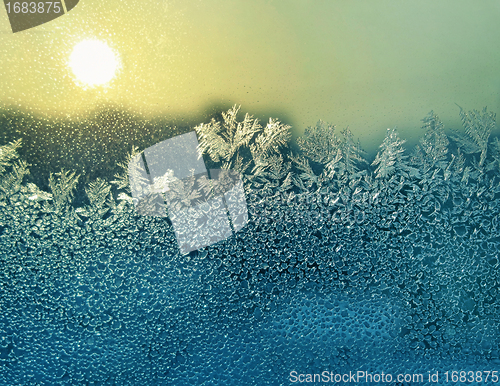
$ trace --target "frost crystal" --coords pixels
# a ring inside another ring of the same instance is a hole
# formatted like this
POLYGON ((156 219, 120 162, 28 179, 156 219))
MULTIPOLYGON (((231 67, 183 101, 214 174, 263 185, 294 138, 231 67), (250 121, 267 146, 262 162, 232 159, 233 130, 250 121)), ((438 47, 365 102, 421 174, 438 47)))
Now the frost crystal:
POLYGON ((346 176, 350 178, 357 176, 357 172, 359 171, 358 165, 366 162, 363 156, 365 153, 361 148, 360 143, 354 141, 351 131, 347 128, 341 132, 342 136, 338 143, 338 147, 336 156, 326 164, 326 171, 328 176, 332 177, 336 175, 340 176, 340 178, 346 176))
POLYGON ((250 142, 261 127, 257 119, 253 119, 252 115, 246 114, 242 122, 237 122, 237 115, 240 107, 235 106, 223 114, 223 123, 219 122, 214 119, 208 124, 202 124, 194 128, 199 138, 199 149, 201 153, 207 153, 214 162, 224 162, 227 169, 233 168, 238 153, 243 147, 248 146, 250 142))
POLYGON ((444 126, 437 115, 432 111, 422 120, 424 124, 423 124, 422 129, 426 129, 424 137, 420 139, 420 143, 416 147, 411 162, 426 171, 435 167, 445 169, 447 165, 447 158, 449 141, 444 131, 444 126))
POLYGON ((6 169, 11 165, 13 160, 17 159, 18 155, 16 150, 21 147, 21 140, 17 140, 6 145, 0 147, 0 175, 5 172, 6 169))
MULTIPOLYGON (((116 179, 110 182, 113 184, 120 190, 124 190, 129 193, 131 193, 130 189, 129 174, 129 165, 132 159, 136 159, 137 155, 139 155, 139 150, 136 146, 132 146, 131 152, 127 156, 124 162, 119 162, 118 165, 122 170, 122 171, 114 176, 116 179)), ((134 170, 133 174, 139 177, 137 174, 137 170, 134 170)))
POLYGON ((380 146, 381 150, 377 154, 375 159, 372 164, 372 166, 376 166, 376 178, 387 178, 399 171, 405 172, 407 168, 406 160, 407 156, 403 155, 405 150, 402 145, 407 141, 400 139, 395 128, 391 129, 387 129, 387 133, 385 138, 380 146))
POLYGON ((297 142, 304 156, 305 156, 315 162, 323 164, 328 164, 335 158, 336 158, 340 142, 335 133, 335 126, 326 123, 320 120, 314 127, 309 127, 305 130, 304 135, 298 138, 297 142))
POLYGON ((95 220, 103 218, 110 208, 110 196, 111 186, 108 182, 99 178, 94 181, 90 183, 86 189, 87 196, 91 204, 87 206, 84 210, 80 211, 85 216, 95 220))
POLYGON ((220 164, 221 168, 235 170, 245 175, 246 179, 256 188, 262 188, 269 191, 278 188, 284 191, 292 187, 291 162, 283 157, 284 151, 291 137, 290 126, 282 123, 278 120, 270 118, 263 130, 257 119, 253 119, 251 115, 246 114, 242 122, 237 122, 237 114, 240 108, 235 106, 223 114, 223 123, 213 120, 208 124, 201 124, 195 128, 200 141, 199 148, 200 155, 207 154, 211 160, 220 164), (251 173, 247 172, 251 167, 251 173))
POLYGON ((297 139, 302 155, 292 157, 294 164, 298 171, 297 175, 294 179, 294 183, 300 190, 309 189, 314 186, 320 189, 324 186, 330 189, 339 189, 343 186, 345 186, 347 181, 359 178, 361 175, 366 174, 364 170, 360 171, 360 166, 366 163, 364 156, 364 152, 361 148, 359 141, 355 143, 352 133, 348 128, 342 131, 339 138, 335 133, 335 126, 327 124, 320 120, 315 127, 309 127, 305 132, 303 136, 297 139), (308 159, 314 163, 315 168, 320 170, 315 172, 308 159))
POLYGON ((45 208, 48 212, 53 212, 56 214, 60 214, 70 208, 71 204, 79 177, 76 173, 62 170, 61 172, 55 174, 51 173, 49 179, 49 186, 51 190, 53 199, 51 204, 46 203, 45 208))
POLYGON ((500 142, 498 138, 494 138, 491 148, 491 153, 493 160, 490 161, 487 166, 487 170, 491 171, 492 170, 496 172, 498 174, 500 174, 500 142))
POLYGON ((487 157, 488 143, 490 135, 495 126, 495 120, 496 116, 493 112, 488 112, 486 106, 481 113, 476 110, 468 112, 464 111, 460 106, 460 117, 465 131, 465 135, 456 132, 452 137, 456 142, 458 146, 462 148, 465 153, 470 154, 480 153, 478 165, 481 169, 487 157))
POLYGON ((11 171, 1 177, 0 182, 0 197, 7 198, 16 193, 21 189, 23 180, 26 175, 29 174, 28 165, 25 161, 18 161, 12 164, 11 171))

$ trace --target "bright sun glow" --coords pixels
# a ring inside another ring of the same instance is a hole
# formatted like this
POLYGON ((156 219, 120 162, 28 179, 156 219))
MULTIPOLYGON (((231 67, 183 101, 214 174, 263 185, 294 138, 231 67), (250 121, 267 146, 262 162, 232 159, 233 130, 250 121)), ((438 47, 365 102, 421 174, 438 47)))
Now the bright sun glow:
POLYGON ((90 87, 102 85, 108 83, 115 75, 120 67, 120 61, 118 55, 104 42, 97 40, 86 40, 77 44, 74 48, 69 60, 69 66, 73 72, 78 82, 85 86, 90 86, 90 87))

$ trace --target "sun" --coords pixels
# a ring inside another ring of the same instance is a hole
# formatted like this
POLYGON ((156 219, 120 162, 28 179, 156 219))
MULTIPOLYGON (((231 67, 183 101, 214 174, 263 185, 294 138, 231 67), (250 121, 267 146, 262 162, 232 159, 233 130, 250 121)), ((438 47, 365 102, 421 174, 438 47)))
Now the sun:
POLYGON ((69 58, 69 65, 76 79, 77 83, 84 87, 86 86, 91 87, 105 85, 114 78, 121 66, 120 59, 117 53, 104 42, 99 40, 86 40, 76 44, 69 58))

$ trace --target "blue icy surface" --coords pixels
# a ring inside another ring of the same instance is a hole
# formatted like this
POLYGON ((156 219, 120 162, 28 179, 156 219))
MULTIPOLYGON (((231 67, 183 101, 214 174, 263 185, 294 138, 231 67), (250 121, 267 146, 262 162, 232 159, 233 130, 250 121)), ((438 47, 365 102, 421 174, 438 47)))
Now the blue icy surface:
MULTIPOLYGON (((434 154, 430 136, 409 162, 398 151, 401 144, 394 131, 389 131, 374 172, 359 174, 346 162, 342 178, 331 177, 332 185, 316 180, 309 191, 298 189, 247 190, 250 224, 228 239, 185 256, 180 254, 171 223, 166 218, 138 217, 130 200, 110 198, 111 186, 99 179, 87 187, 87 205, 77 209, 70 202, 75 176, 65 171, 51 177, 52 196, 23 181, 23 164, 0 163, 0 385, 290 385, 289 372, 307 373, 363 371, 393 373, 496 370, 500 364, 499 241, 499 169, 495 145, 482 157, 486 145, 470 143, 465 159, 457 148, 445 157, 434 154)), ((331 170, 341 173, 337 163, 331 170)))

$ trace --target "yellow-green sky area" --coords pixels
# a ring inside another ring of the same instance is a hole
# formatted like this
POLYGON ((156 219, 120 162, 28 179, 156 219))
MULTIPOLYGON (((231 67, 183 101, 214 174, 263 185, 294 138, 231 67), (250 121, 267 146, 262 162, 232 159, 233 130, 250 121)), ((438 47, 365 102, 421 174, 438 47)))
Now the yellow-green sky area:
POLYGON ((278 117, 292 125, 297 134, 321 118, 342 128, 348 125, 367 151, 374 152, 388 127, 398 126, 401 136, 411 141, 419 135, 420 120, 432 109, 441 116, 447 127, 458 127, 458 104, 467 109, 480 109, 485 106, 500 113, 500 2, 496 0, 286 0, 279 1, 251 0, 80 0, 79 4, 68 14, 37 28, 14 34, 10 30, 6 11, 2 8, 0 14, 0 104, 31 108, 45 114, 67 114, 77 116, 102 103, 109 103, 131 109, 142 114, 175 118, 201 113, 207 106, 241 104, 243 112, 278 117), (75 83, 67 63, 74 45, 85 39, 101 39, 120 54, 123 69, 107 87, 84 89, 75 83))

